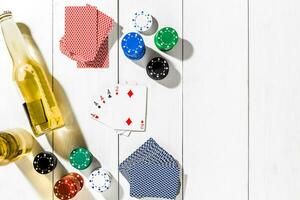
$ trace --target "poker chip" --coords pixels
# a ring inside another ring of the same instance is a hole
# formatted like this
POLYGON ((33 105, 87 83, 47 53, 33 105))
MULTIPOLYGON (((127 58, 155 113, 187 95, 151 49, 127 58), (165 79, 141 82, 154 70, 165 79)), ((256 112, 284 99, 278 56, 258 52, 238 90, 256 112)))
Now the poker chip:
POLYGON ((146 50, 144 41, 141 35, 137 33, 133 32, 129 32, 131 33, 127 33, 123 38, 121 44, 123 51, 126 57, 132 60, 137 60, 141 59, 144 55, 146 50))
POLYGON ((57 164, 57 160, 56 156, 52 153, 48 152, 42 152, 38 154, 37 154, 34 159, 33 164, 34 169, 39 173, 42 174, 47 174, 54 170, 55 169, 57 164))
POLYGON ((84 180, 83 179, 79 174, 75 173, 71 173, 69 174, 58 181, 56 183, 53 190, 56 197, 62 200, 69 199, 73 198, 82 188, 84 184, 84 180))
POLYGON ((89 167, 92 162, 93 158, 92 154, 85 148, 81 147, 79 148, 77 148, 72 151, 69 157, 70 162, 73 167, 79 170, 83 170, 89 167))
POLYGON ((140 32, 144 32, 148 31, 152 27, 153 21, 153 20, 152 16, 148 13, 144 11, 140 11, 135 13, 132 19, 133 25, 136 30, 140 32))
POLYGON ((170 27, 165 27, 161 29, 156 33, 154 40, 155 44, 157 48, 163 51, 168 51, 170 50, 177 44, 178 40, 178 35, 175 29, 174 29, 170 27))
POLYGON ((168 75, 169 69, 168 61, 161 57, 155 57, 150 61, 146 67, 146 70, 149 77, 155 80, 160 80, 165 78, 168 75))
POLYGON ((80 189, 78 190, 81 190, 84 184, 84 180, 82 176, 77 173, 73 172, 71 172, 71 174, 70 172, 68 176, 65 177, 72 177, 73 181, 77 183, 79 183, 80 187, 79 186, 80 189))
POLYGON ((111 177, 109 172, 108 171, 101 168, 97 168, 99 169, 94 170, 90 175, 88 179, 89 179, 89 184, 92 189, 98 192, 104 192, 110 188, 111 182, 111 177))

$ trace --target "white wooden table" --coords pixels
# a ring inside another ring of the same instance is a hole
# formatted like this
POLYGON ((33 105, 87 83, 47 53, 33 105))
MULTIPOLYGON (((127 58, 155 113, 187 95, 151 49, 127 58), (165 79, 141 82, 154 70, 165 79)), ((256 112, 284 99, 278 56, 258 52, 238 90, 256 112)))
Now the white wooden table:
MULTIPOLYGON (((115 179, 111 191, 103 195, 95 193, 86 187, 73 199, 80 200, 93 200, 98 199, 115 200, 123 200, 134 199, 129 196, 129 185, 122 175, 118 173, 118 165, 148 138, 152 137, 179 161, 184 170, 182 176, 182 189, 176 200, 287 200, 298 200, 300 196, 300 85, 300 2, 296 0, 174 0, 52 0, 0 0, 0 9, 12 11, 16 21, 24 23, 30 28, 33 37, 44 57, 49 73, 53 75, 52 84, 66 121, 66 127, 46 136, 38 137, 33 154, 17 162, 0 168, 0 200, 56 200, 52 193, 53 183, 69 171, 75 171, 66 159, 73 147, 86 145, 91 151, 99 162, 94 162, 92 167, 81 173, 86 177, 93 168, 102 166, 110 171, 115 179), (168 26, 174 27, 183 39, 171 53, 158 52, 153 43, 153 35, 144 37, 147 46, 167 58, 171 65, 170 75, 163 81, 157 82, 147 77, 143 65, 147 58, 137 63, 126 59, 118 47, 118 32, 116 27, 110 37, 110 67, 106 69, 77 69, 75 62, 62 55, 59 49, 59 41, 64 31, 64 6, 69 5, 84 5, 88 3, 96 6, 119 22, 121 33, 133 31, 130 21, 131 14, 137 10, 147 10, 157 19, 159 27, 168 26), (117 136, 114 131, 93 122, 85 115, 90 101, 89 97, 107 86, 128 81, 148 86, 148 100, 147 129, 145 133, 134 133, 129 137, 117 136), (32 167, 32 155, 42 150, 54 151, 60 162, 54 173, 45 176, 35 173, 32 167)), ((0 43, 0 130, 18 127, 30 130, 16 87, 12 80, 12 63, 1 35, 0 43)))

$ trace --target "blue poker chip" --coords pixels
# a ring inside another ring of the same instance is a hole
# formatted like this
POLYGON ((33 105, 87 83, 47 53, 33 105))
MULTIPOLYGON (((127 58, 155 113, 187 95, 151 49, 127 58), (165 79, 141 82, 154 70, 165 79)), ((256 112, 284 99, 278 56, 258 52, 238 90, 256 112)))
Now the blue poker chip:
POLYGON ((132 60, 137 60, 141 59, 144 55, 146 50, 144 41, 141 35, 137 33, 133 32, 129 32, 131 33, 127 33, 123 38, 121 44, 124 54, 126 57, 132 60))
POLYGON ((138 55, 134 55, 128 54, 124 52, 125 56, 130 59, 133 60, 137 60, 141 59, 144 55, 145 54, 145 50, 143 51, 138 55))

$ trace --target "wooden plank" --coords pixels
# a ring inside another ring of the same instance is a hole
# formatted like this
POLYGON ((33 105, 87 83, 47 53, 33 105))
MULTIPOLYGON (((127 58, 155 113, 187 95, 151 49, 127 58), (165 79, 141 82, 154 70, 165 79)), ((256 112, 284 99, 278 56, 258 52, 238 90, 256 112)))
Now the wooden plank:
MULTIPOLYGON (((133 62, 126 58, 121 49, 119 57, 120 61, 120 83, 124 83, 127 81, 130 83, 137 83, 148 87, 148 99, 146 132, 132 133, 130 137, 120 136, 120 141, 119 145, 120 151, 120 157, 119 162, 121 162, 148 139, 152 137, 181 163, 182 157, 182 139, 182 84, 181 80, 182 66, 180 57, 181 53, 181 45, 179 44, 175 49, 168 53, 160 52, 154 45, 154 35, 143 36, 147 47, 146 54, 143 59, 137 62, 133 62), (170 73, 167 78, 161 81, 155 81, 149 78, 146 73, 145 66, 155 55, 159 55, 167 59, 170 65, 170 73)), ((160 28, 167 26, 175 28, 181 37, 181 11, 182 9, 180 0, 171 1, 173 2, 156 0, 150 1, 128 0, 122 0, 120 3, 120 25, 124 28, 123 33, 127 33, 135 30, 131 22, 131 18, 136 11, 143 10, 147 11, 153 15, 156 19, 160 28)), ((120 189, 120 199, 129 199, 129 185, 125 178, 120 173, 120 183, 122 187, 120 189)), ((182 199, 181 192, 176 199, 182 199)))
MULTIPOLYGON (((33 157, 42 150, 52 151, 51 147, 48 142, 45 135, 38 138, 36 138, 35 144, 32 152, 28 156, 17 162, 1 168, 0 179, 2 180, 0 184, 1 192, 1 198, 6 199, 52 199, 52 175, 42 176, 35 172, 32 166, 33 157)), ((15 21, 26 24, 29 28, 33 39, 39 46, 40 50, 44 56, 46 62, 51 66, 51 53, 52 43, 51 8, 52 0, 47 0, 42 2, 33 0, 23 1, 11 0, 13 1, 1 1, 1 9, 12 10, 15 21)), ((1 81, 0 88, 1 95, 0 102, 0 117, 1 121, 0 126, 0 130, 19 127, 24 128, 31 132, 31 128, 30 127, 22 105, 23 101, 21 97, 18 93, 17 87, 12 80, 12 64, 10 55, 9 55, 2 36, 0 36, 0 52, 1 56, 0 63, 0 77, 1 81)), ((51 68, 48 68, 48 69, 51 74, 51 68)))
POLYGON ((80 69, 76 67, 76 62, 68 58, 59 51, 59 41, 64 33, 64 9, 66 5, 84 5, 89 4, 95 6, 116 20, 117 13, 116 1, 106 1, 92 0, 83 2, 79 0, 75 1, 62 0, 55 0, 54 5, 54 79, 55 77, 54 90, 59 99, 64 115, 66 122, 66 128, 56 131, 54 138, 55 151, 61 160, 65 169, 61 171, 56 171, 55 181, 62 176, 66 171, 78 171, 71 167, 68 160, 68 156, 72 149, 79 146, 86 146, 93 154, 96 160, 88 169, 81 172, 84 177, 88 177, 89 173, 96 168, 102 166, 111 172, 114 177, 114 182, 110 192, 104 195, 93 191, 87 186, 74 198, 79 200, 84 199, 117 199, 118 187, 116 181, 118 173, 118 148, 117 137, 112 130, 98 124, 88 116, 89 106, 92 102, 90 96, 98 94, 101 89, 116 82, 117 78, 117 44, 113 42, 117 35, 116 28, 110 36, 110 66, 106 69, 80 69))
POLYGON ((184 2, 184 36, 186 40, 184 44, 184 70, 183 75, 184 107, 184 166, 186 177, 184 199, 190 199, 215 200, 220 199, 247 200, 247 74, 247 2, 231 0, 227 1, 217 0, 194 1, 188 0, 184 2))
POLYGON ((250 4, 250 117, 250 178, 250 199, 261 200, 275 200, 284 199, 295 200, 300 198, 299 188, 300 180, 300 164, 299 160, 300 154, 299 147, 300 139, 299 132, 300 108, 299 103, 300 97, 299 82, 300 72, 299 63, 300 41, 299 37, 300 31, 299 21, 300 15, 298 11, 300 8, 300 2, 295 0, 285 1, 276 1, 266 0, 262 1, 252 0, 250 4))

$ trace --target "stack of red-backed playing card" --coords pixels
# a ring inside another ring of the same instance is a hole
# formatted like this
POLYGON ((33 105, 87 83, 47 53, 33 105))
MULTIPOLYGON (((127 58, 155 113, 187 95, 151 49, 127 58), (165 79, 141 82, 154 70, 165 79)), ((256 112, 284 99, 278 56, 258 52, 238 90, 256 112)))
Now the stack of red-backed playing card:
POLYGON ((109 43, 108 36, 112 29, 113 25, 113 19, 97 9, 97 7, 88 5, 86 6, 69 6, 65 7, 65 32, 64 36, 60 39, 60 48, 61 52, 73 60, 77 61, 77 67, 82 68, 101 68, 109 66, 109 43))

